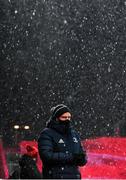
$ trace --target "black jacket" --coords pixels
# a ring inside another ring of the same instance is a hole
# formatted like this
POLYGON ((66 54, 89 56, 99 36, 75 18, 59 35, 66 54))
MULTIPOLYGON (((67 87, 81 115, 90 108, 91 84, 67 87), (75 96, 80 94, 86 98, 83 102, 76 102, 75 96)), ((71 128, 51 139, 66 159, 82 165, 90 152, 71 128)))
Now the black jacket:
POLYGON ((26 154, 24 154, 21 158, 19 162, 20 168, 20 179, 40 179, 41 177, 41 175, 37 167, 36 162, 34 159, 26 154))
POLYGON ((8 179, 20 179, 20 168, 18 168, 14 170, 11 175, 9 175, 8 179))
POLYGON ((78 169, 78 166, 82 166, 86 164, 86 155, 81 146, 80 139, 80 138, 77 132, 70 126, 66 128, 66 125, 61 124, 55 121, 50 121, 46 128, 42 131, 38 140, 38 146, 40 157, 43 163, 43 171, 42 169, 44 179, 80 179, 80 173, 78 169), (78 155, 81 155, 81 158, 78 158, 78 155))

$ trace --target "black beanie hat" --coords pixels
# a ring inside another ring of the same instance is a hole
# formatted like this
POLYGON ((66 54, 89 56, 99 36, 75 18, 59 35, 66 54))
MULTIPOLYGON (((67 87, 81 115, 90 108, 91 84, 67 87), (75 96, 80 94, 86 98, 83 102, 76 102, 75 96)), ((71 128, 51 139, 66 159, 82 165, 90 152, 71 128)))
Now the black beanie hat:
POLYGON ((65 105, 64 104, 60 104, 56 106, 52 108, 51 107, 52 118, 57 118, 63 114, 67 112, 71 113, 69 108, 65 105))

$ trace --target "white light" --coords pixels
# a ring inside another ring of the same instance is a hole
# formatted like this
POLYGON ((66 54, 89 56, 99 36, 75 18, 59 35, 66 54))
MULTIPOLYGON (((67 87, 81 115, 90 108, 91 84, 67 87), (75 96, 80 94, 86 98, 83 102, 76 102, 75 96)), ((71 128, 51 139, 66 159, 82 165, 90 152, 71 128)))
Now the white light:
POLYGON ((15 10, 15 14, 19 13, 17 12, 19 11, 15 10))
POLYGON ((18 125, 14 125, 14 129, 19 129, 21 127, 18 125))
POLYGON ((25 129, 27 130, 31 128, 27 125, 25 125, 24 128, 25 129))
POLYGON ((63 24, 67 24, 67 20, 62 21, 65 23, 63 24))

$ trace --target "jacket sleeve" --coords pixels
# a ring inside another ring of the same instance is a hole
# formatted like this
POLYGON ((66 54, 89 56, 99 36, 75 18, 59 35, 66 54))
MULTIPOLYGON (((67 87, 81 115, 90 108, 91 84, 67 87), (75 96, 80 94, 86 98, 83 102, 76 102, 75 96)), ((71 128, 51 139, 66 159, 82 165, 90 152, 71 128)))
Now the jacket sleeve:
POLYGON ((76 165, 80 166, 84 166, 87 162, 87 155, 85 150, 81 143, 81 140, 79 135, 77 132, 77 136, 79 141, 79 147, 77 151, 76 151, 74 155, 75 163, 76 165))
POLYGON ((48 132, 44 131, 43 131, 40 136, 38 140, 38 148, 40 157, 42 161, 48 164, 67 164, 72 163, 73 159, 72 153, 58 152, 54 152, 54 146, 52 137, 48 132))
POLYGON ((87 157, 86 152, 82 147, 80 143, 80 151, 78 160, 77 165, 80 166, 84 166, 87 162, 87 157))

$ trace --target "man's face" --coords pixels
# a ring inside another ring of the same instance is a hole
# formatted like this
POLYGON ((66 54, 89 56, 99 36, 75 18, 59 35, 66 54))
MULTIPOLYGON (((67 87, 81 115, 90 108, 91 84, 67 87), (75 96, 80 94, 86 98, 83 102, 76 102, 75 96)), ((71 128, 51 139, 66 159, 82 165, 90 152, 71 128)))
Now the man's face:
POLYGON ((69 112, 65 112, 67 113, 62 114, 58 119, 62 121, 71 120, 71 114, 69 112))

